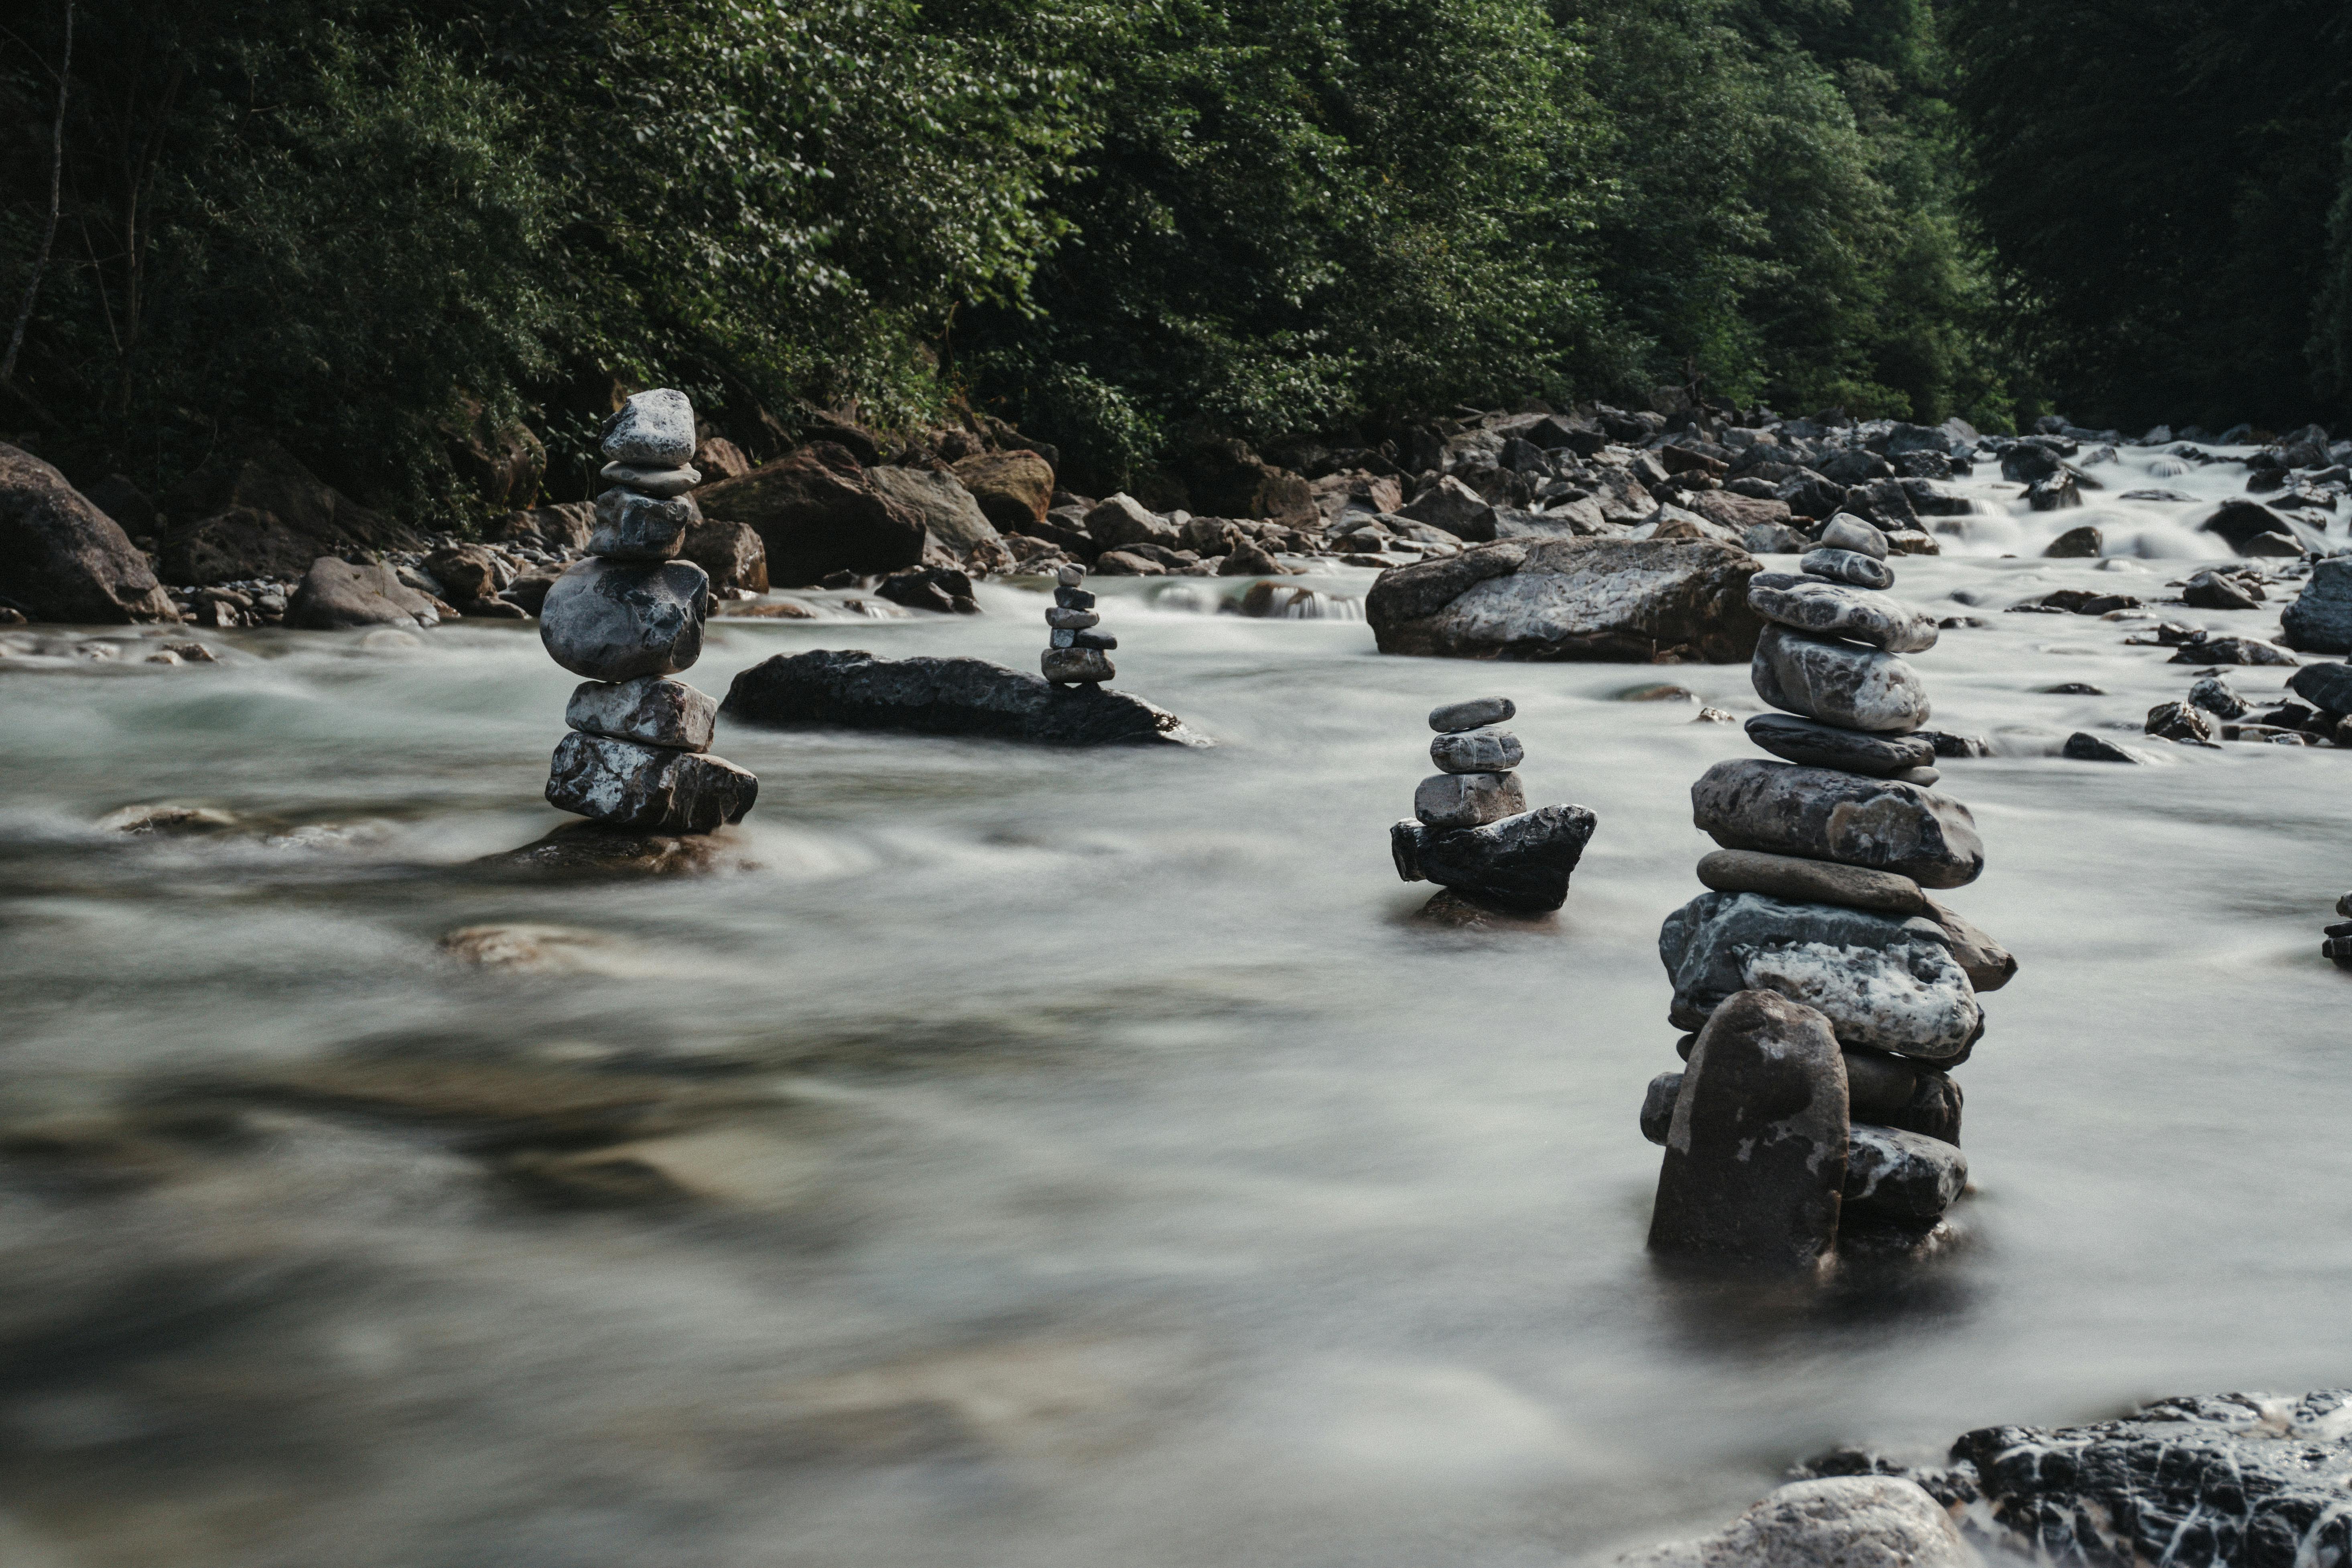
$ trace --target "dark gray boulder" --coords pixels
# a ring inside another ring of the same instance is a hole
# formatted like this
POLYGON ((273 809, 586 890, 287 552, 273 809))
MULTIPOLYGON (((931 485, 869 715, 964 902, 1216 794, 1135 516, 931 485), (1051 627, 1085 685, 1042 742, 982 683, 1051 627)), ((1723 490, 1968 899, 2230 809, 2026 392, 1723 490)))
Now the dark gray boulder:
POLYGON ((2316 652, 2352 653, 2352 556, 2325 558, 2315 564, 2310 579, 2295 600, 2285 607, 2282 616, 2284 643, 2292 648, 2316 652))
POLYGON ((1729 663, 1750 657, 1762 623, 1747 604, 1746 586, 1759 564, 1744 549, 1711 541, 1568 539, 1500 542, 1383 573, 1367 597, 1367 614, 1381 652, 1505 659, 1729 663))
POLYGON ((2221 504, 2216 512, 2198 525, 2200 530, 2221 537, 2235 550, 2242 552, 2247 543, 2259 535, 2273 533, 2293 535, 2293 530, 2284 517, 2260 503, 2241 500, 2231 500, 2221 504))
POLYGON ((1963 887, 1981 875, 1985 856, 1967 806, 1920 786, 1749 758, 1717 763, 1692 785, 1695 824, 1723 847, 1826 859, 1895 872, 1929 888, 1963 887))
POLYGON ((1402 880, 1427 880, 1470 898, 1517 913, 1556 910, 1565 900, 1570 878, 1596 826, 1595 815, 1581 806, 1557 804, 1469 828, 1435 828, 1412 818, 1397 822, 1391 828, 1391 852, 1402 880))
POLYGON ((1883 777, 1933 764, 1937 752, 1923 731, 1904 734, 1874 734, 1783 713, 1765 713, 1753 716, 1744 725, 1749 739, 1761 749, 1794 763, 1883 777))
POLYGON ((1833 1265, 1844 1184, 1849 1122, 1844 1060, 1826 1017, 1769 991, 1747 991, 1726 1000, 1697 1037, 1672 1113, 1648 1238, 1653 1252, 1805 1275, 1818 1274, 1833 1265))
POLYGON ((133 547, 121 525, 76 490, 54 467, 15 447, 0 443, 0 597, 33 620, 116 624, 180 619, 142 554, 133 547))
POLYGON ((2167 663, 2188 665, 2249 666, 2294 666, 2300 663, 2290 651, 2253 638, 2235 637, 2213 637, 2180 647, 2167 663))
POLYGON ((796 655, 776 655, 736 675, 720 711, 733 719, 770 725, 903 731, 931 734, 979 736, 1055 745, 1086 746, 1123 743, 1206 745, 1173 715, 1134 695, 1089 685, 1055 688, 1039 676, 970 658, 883 659, 860 650, 815 650, 796 655))
POLYGON ((757 802, 758 780, 751 773, 719 757, 576 731, 565 735, 554 751, 544 796, 551 805, 610 826, 636 828, 657 834, 706 833, 742 818, 757 802))
POLYGON ((1925 685, 1901 658, 1830 638, 1812 637, 1777 624, 1767 626, 1759 639, 1751 667, 1752 683, 1759 696, 1779 709, 1834 725, 1874 732, 1907 732, 1919 727, 1932 713, 1925 685))
POLYGON ((569 567, 551 587, 541 606, 541 637, 548 654, 565 668, 593 679, 618 682, 647 675, 667 675, 687 669, 698 660, 710 599, 709 577, 702 568, 688 561, 637 562, 590 556, 569 567))
POLYGON ((2070 760, 2127 763, 2137 763, 2141 760, 2128 751, 2100 737, 2085 731, 2076 731, 2070 735, 2063 746, 2061 755, 2070 760))
POLYGON ((2330 662, 2307 665, 2298 668, 2289 680, 2288 687, 2314 707, 2332 714, 2352 714, 2352 664, 2330 662))
POLYGON ((439 624, 439 615, 429 599, 402 584, 390 567, 379 563, 358 566, 332 557, 320 557, 312 563, 289 598, 284 622, 289 627, 323 630, 351 629, 363 626, 430 627, 439 624))

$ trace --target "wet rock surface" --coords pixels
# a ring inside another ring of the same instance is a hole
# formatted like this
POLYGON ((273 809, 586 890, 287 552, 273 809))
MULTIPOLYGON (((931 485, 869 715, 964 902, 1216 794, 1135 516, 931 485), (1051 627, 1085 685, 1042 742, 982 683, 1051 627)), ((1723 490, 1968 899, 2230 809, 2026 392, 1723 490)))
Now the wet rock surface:
POLYGON ((1735 662, 1752 654, 1760 622, 1746 602, 1746 584, 1759 565, 1744 550, 1711 542, 1578 540, 1504 542, 1383 574, 1367 599, 1367 613, 1382 652, 1528 660, 1587 659, 1656 662, 1735 662))
POLYGON ((1759 638, 1751 669, 1758 695, 1786 711, 1853 731, 1902 733, 1916 729, 1929 717, 1932 710, 1924 687, 1910 666, 1895 656, 1823 637, 1810 637, 1777 624, 1767 626, 1759 638))
POLYGON ((738 674, 721 705, 721 713, 743 721, 784 726, 898 730, 931 734, 983 736, 1055 745, 1150 744, 1205 745, 1174 715, 1130 694, 1088 686, 1056 689, 1043 679, 972 658, 884 659, 859 650, 816 650, 798 655, 777 655, 738 674))
POLYGON ((1626 1568, 1978 1568, 1978 1560, 1944 1507, 1919 1485, 1905 1478, 1871 1475, 1824 1478, 1795 1482, 1776 1489, 1730 1525, 1710 1536, 1638 1550, 1617 1559, 1626 1568))
POLYGON ((289 625, 306 629, 341 630, 370 626, 424 628, 438 625, 441 617, 429 598, 404 584, 390 568, 382 564, 353 565, 331 557, 320 557, 309 567, 288 604, 285 616, 289 625))
POLYGON ((1565 901, 1571 876, 1597 825, 1593 813, 1575 805, 1549 805, 1473 828, 1433 828, 1416 820, 1399 821, 1391 829, 1391 855, 1402 880, 1425 880, 1505 910, 1522 912, 1557 910, 1565 901))
POLYGON ((1824 769, 1746 759, 1716 764, 1691 787, 1695 822, 1722 847, 1836 861, 1903 875, 1929 889, 1957 888, 1975 880, 1984 868, 1983 846, 1966 806, 1918 786, 1824 769))
POLYGON ((705 833, 741 819, 756 804, 758 782, 749 772, 715 756, 576 731, 564 737, 556 748, 545 792, 548 804, 602 823, 662 834, 705 833))
POLYGON ((688 561, 645 563, 589 556, 567 570, 550 589, 541 615, 540 636, 551 658, 574 673, 604 682, 682 672, 698 661, 710 602, 708 574, 688 561))

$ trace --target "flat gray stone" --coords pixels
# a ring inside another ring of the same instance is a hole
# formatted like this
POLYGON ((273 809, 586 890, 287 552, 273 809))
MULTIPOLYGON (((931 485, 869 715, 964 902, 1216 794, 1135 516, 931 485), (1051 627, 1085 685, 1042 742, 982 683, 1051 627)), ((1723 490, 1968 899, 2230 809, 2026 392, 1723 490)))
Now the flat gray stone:
POLYGON ((1211 743, 1185 728, 1177 717, 1129 693, 1108 691, 1094 684, 1055 688, 1039 676, 970 658, 881 659, 861 650, 814 650, 799 654, 777 654, 736 675, 721 710, 737 721, 773 725, 898 731, 933 734, 974 735, 1065 746, 1136 743, 1195 747, 1211 743))
POLYGON ((1899 1219, 1929 1219, 1940 1215, 1959 1196, 1967 1183, 1968 1164, 1965 1154, 1954 1144, 1897 1129, 1858 1122, 1852 1126, 1843 1193, 1846 1212, 1850 1215, 1899 1219))
POLYGON ((600 493, 595 503, 596 524, 586 550, 592 554, 620 559, 664 561, 682 552, 687 531, 701 522, 700 511, 690 496, 659 499, 615 486, 600 493))
POLYGON ((1678 1028, 1697 1028, 1729 995, 1743 991, 1768 990, 1788 996, 1825 1016, 1843 1045, 1893 1052, 1929 1061, 1952 1060, 1967 1053, 1981 1031, 1982 1012, 1966 974, 1950 952, 1948 934, 1925 916, 1906 919, 1824 904, 1793 903, 1754 893, 1709 892, 1692 900, 1661 924, 1660 955, 1676 988, 1668 1017, 1678 1028))
POLYGON ((1517 912, 1534 913, 1556 910, 1564 902, 1573 871, 1596 826, 1594 814, 1580 806, 1556 804, 1473 828, 1438 829, 1408 818, 1391 827, 1391 855, 1402 881, 1427 880, 1485 904, 1517 912))
POLYGON ((1830 581, 1871 589, 1886 589, 1893 585, 1895 574, 1880 560, 1847 549, 1815 549, 1800 559, 1801 572, 1830 581))
POLYGON ((1751 661, 1751 679, 1757 693, 1772 706, 1830 724, 1872 732, 1907 732, 1922 726, 1933 711, 1924 685, 1911 667, 1897 656, 1810 636, 1776 624, 1765 626, 1751 661))
POLYGON ((1049 647, 1053 648, 1088 648, 1108 651, 1115 650, 1119 645, 1115 636, 1092 630, 1054 630, 1049 633, 1049 647))
POLYGON ((1856 641, 1890 653, 1920 652, 1936 647, 1939 635, 1937 621, 1883 595, 1867 594, 1816 578, 1769 572, 1749 579, 1748 604, 1766 620, 1806 633, 1856 641))
POLYGON ((1526 811, 1523 787, 1515 773, 1440 773, 1424 779, 1414 792, 1415 818, 1430 826, 1439 828, 1477 827, 1526 811))
POLYGON ((1976 880, 1984 868, 1983 846, 1966 805, 1929 790, 1834 771, 1759 760, 1738 760, 1715 764, 1692 785, 1695 825, 1726 848, 1757 849, 1896 872, 1929 889, 1956 888, 1976 880))
POLYGON ((1822 549, 1846 551, 1883 562, 1887 556, 1888 545, 1884 532, 1874 525, 1849 513, 1837 513, 1823 526, 1815 543, 1822 549))
POLYGON ((701 472, 691 466, 663 468, 614 462, 606 464, 599 474, 599 480, 608 486, 619 486, 657 498, 680 496, 701 483, 701 472))
POLYGON ((1052 630, 1080 630, 1093 627, 1100 624, 1100 615, 1094 610, 1067 608, 1056 606, 1047 608, 1045 614, 1045 622, 1052 630))
POLYGON ((602 452, 610 461, 644 468, 677 468, 690 462, 697 447, 695 422, 691 403, 682 392, 663 388, 635 394, 602 424, 602 452))
POLYGON ((1875 734, 1780 713, 1764 713, 1748 718, 1744 727, 1750 740, 1760 748, 1792 763, 1879 776, 1891 776, 1930 764, 1937 754, 1932 742, 1920 734, 1875 734))
POLYGON ((667 748, 695 752, 707 751, 712 742, 718 706, 715 699, 683 682, 658 676, 647 676, 619 683, 590 681, 576 688, 566 709, 566 724, 573 730, 667 748))
POLYGON ((664 833, 707 833, 746 816, 757 799, 757 779, 746 770, 718 757, 574 731, 565 736, 556 748, 545 793, 550 805, 604 824, 664 833))
POLYGON ((1697 877, 1706 888, 1721 892, 1754 892, 1790 901, 1827 903, 1900 916, 1932 915, 1936 907, 1911 879, 1891 872, 1752 850, 1717 849, 1703 857, 1696 866, 1697 877))
POLYGON ((1474 730, 1507 721, 1516 716, 1516 705, 1510 699, 1500 697, 1482 697, 1444 705, 1433 710, 1428 716, 1429 726, 1433 731, 1449 732, 1474 730))
POLYGON ((2014 977, 2019 964, 2014 956, 1983 931, 1938 901, 1928 898, 1927 914, 1943 927, 1950 940, 1953 955, 1969 975, 1972 987, 1979 994, 1998 990, 2014 977))
POLYGON ((1115 678, 1115 667, 1103 650, 1090 647, 1073 647, 1068 648, 1048 647, 1041 657, 1041 670, 1045 679, 1055 684, 1098 684, 1115 678))
POLYGON ((700 566, 685 561, 635 562, 589 556, 566 570, 551 587, 541 607, 540 627, 543 646, 559 665, 592 679, 620 682, 642 676, 672 674, 691 667, 698 659, 709 598, 709 576, 700 566))
POLYGON ((1489 728, 1444 732, 1433 737, 1430 749, 1433 763, 1447 773, 1502 773, 1514 768, 1524 759, 1523 746, 1510 731, 1489 728))
POLYGON ((289 598, 284 622, 289 626, 320 630, 349 629, 364 626, 429 627, 439 625, 440 617, 429 598, 402 584, 391 567, 381 563, 355 566, 332 556, 315 560, 289 598))

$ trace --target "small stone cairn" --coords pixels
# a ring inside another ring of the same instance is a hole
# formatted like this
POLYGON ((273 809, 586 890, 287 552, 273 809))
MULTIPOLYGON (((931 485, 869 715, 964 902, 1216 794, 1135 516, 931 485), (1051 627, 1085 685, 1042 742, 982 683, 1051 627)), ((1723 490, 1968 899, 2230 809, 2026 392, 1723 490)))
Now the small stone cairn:
POLYGON ((1084 686, 1096 689, 1111 679, 1117 672, 1108 654, 1118 646, 1116 637, 1097 630, 1100 621, 1095 595, 1080 586, 1086 574, 1075 563, 1059 567, 1054 604, 1045 613, 1050 640, 1040 659, 1044 679, 1056 687, 1084 686))
POLYGON ((1423 780, 1414 792, 1414 818, 1396 822, 1391 828, 1391 855, 1402 880, 1432 882, 1476 905, 1519 916, 1556 910, 1564 902, 1573 870, 1597 824, 1593 813, 1578 805, 1549 805, 1529 812, 1516 769, 1525 754, 1517 738, 1496 726, 1515 717, 1516 705, 1505 697, 1484 697, 1441 706, 1429 714, 1432 761, 1442 771, 1423 780))
POLYGON ((718 709, 716 700, 671 676, 697 662, 712 594, 704 568, 677 557, 699 513, 689 489, 700 480, 694 467, 695 421, 689 400, 677 390, 662 389, 634 395, 603 426, 605 489, 596 499, 596 524, 586 554, 551 584, 541 612, 541 643, 558 664, 589 679, 573 691, 565 714, 571 731, 555 749, 545 795, 551 805, 607 825, 667 835, 707 833, 745 816, 755 802, 758 780, 748 771, 709 753, 718 709))
POLYGON ((2339 896, 2335 907, 2340 921, 2324 927, 2321 953, 2340 968, 2352 971, 2352 890, 2339 896))
POLYGON ((1697 864, 1706 892, 1666 919, 1659 939, 1686 1068, 1651 1083, 1641 1115, 1643 1134, 1666 1148, 1648 1240, 1654 1251, 1811 1274, 1827 1272, 1841 1256, 1924 1257, 1952 1235, 1941 1218, 1968 1181, 1959 1142, 1962 1095, 1948 1073, 1968 1058, 1984 1027, 1979 994, 2008 982, 2016 962, 1988 937, 1926 893, 1969 884, 1983 869, 1982 847, 1967 807, 1937 793, 1933 745, 1916 731, 1931 714, 1925 686, 1901 656, 1934 647, 1937 623, 1883 595, 1894 581, 1882 532, 1843 513, 1830 521, 1797 574, 1760 573, 1749 581, 1748 602, 1767 623, 1751 663, 1755 689, 1775 710, 1747 721, 1749 739, 1779 759, 1723 762, 1693 786, 1695 823, 1721 847, 1697 864))

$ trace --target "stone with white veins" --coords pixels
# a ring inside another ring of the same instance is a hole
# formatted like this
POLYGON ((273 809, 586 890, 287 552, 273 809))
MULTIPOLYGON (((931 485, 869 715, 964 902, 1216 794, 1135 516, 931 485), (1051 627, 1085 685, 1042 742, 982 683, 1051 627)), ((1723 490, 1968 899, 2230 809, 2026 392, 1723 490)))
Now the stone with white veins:
POLYGON ((1849 513, 1840 513, 1832 517, 1822 530, 1816 541, 1820 548, 1850 552, 1882 561, 1887 557, 1888 546, 1885 533, 1874 526, 1849 513))
POLYGON ((1832 725, 1874 732, 1907 732, 1922 726, 1933 712, 1926 688, 1911 667, 1897 656, 1801 633, 1778 625, 1768 625, 1759 637, 1751 662, 1751 680, 1758 694, 1774 707, 1832 725))
POLYGON ((1476 827, 1523 813, 1527 809, 1522 787, 1517 774, 1506 771, 1460 773, 1438 773, 1424 779, 1416 789, 1413 803, 1416 819, 1434 828, 1476 827))
POLYGON ((1694 824, 1725 847, 1762 850, 1896 872, 1931 889, 1958 888, 1975 880, 1984 869, 1983 847, 1967 805, 1930 790, 1837 771, 1750 759, 1718 763, 1692 784, 1694 824))
POLYGON ((638 562, 588 556, 566 570, 551 585, 541 606, 540 627, 543 646, 559 665, 594 680, 623 681, 646 675, 669 675, 691 667, 698 659, 710 596, 708 573, 687 561, 638 562))
POLYGON ((574 731, 565 736, 555 750, 545 794, 550 805, 606 824, 663 833, 708 833, 725 824, 740 820, 756 801, 758 784, 753 774, 721 758, 574 731))
POLYGON ((635 394, 603 423, 601 449, 609 461, 645 468, 678 468, 689 463, 696 450, 695 421, 691 403, 682 392, 665 388, 635 394))
POLYGON ((1845 586, 1792 574, 1760 573, 1748 581, 1749 605, 1769 621, 1810 634, 1854 640, 1892 654, 1920 652, 1936 647, 1939 634, 1937 621, 1885 595, 1857 592, 1845 586))
POLYGON ((1847 549, 1824 548, 1812 550, 1800 559, 1801 572, 1830 581, 1876 590, 1890 588, 1895 581, 1894 572, 1881 561, 1847 549))
POLYGON ((605 465, 599 474, 600 481, 608 486, 620 486, 658 498, 668 498, 683 494, 701 484, 701 471, 690 466, 666 468, 613 462, 605 465))
POLYGON ((1062 587, 1075 587, 1084 580, 1085 574, 1083 569, 1074 564, 1065 564, 1056 569, 1056 583, 1062 587))
POLYGON ((1927 1219, 1942 1214, 1964 1191, 1968 1172, 1967 1156, 1954 1144, 1898 1129, 1858 1122, 1852 1125, 1843 1195, 1847 1214, 1898 1219, 1927 1219))
POLYGON ((619 683, 591 681, 577 687, 566 709, 565 721, 572 730, 640 742, 648 745, 693 752, 707 752, 713 739, 718 703, 714 698, 681 681, 657 676, 647 676, 619 683))
POLYGON ((1516 705, 1510 699, 1500 697, 1482 697, 1444 705, 1433 710, 1427 717, 1432 731, 1442 732, 1469 731, 1505 722, 1516 716, 1516 705))
POLYGON ((1932 742, 1918 734, 1874 734, 1774 711, 1751 716, 1743 726, 1752 742, 1773 754, 1797 763, 1885 777, 1929 766, 1937 756, 1932 742))
POLYGON ((586 549, 590 554, 624 559, 665 560, 677 556, 683 548, 686 532, 702 521, 698 505, 689 495, 660 499, 616 486, 601 492, 595 502, 596 523, 586 549))
POLYGON ((1509 731, 1489 728, 1440 733, 1433 738, 1430 749, 1433 763, 1447 773, 1500 773, 1515 768, 1524 758, 1521 742, 1509 731))

